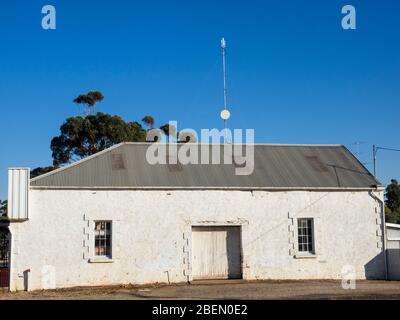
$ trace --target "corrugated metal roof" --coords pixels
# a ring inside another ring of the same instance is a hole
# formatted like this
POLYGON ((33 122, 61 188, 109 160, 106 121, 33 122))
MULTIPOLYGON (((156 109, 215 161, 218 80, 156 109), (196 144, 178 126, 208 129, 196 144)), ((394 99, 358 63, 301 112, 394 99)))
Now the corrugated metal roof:
POLYGON ((251 188, 280 189, 350 188, 371 188, 379 184, 369 172, 344 146, 338 145, 254 145, 254 172, 247 176, 241 176, 234 174, 238 164, 162 164, 150 165, 146 159, 146 152, 151 144, 141 143, 123 143, 71 165, 36 178, 31 181, 31 187, 90 188, 231 188, 247 189, 251 188))

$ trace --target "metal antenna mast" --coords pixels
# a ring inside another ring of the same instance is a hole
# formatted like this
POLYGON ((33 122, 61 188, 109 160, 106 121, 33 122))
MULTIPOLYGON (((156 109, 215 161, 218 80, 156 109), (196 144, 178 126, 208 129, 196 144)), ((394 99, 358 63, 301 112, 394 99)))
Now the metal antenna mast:
POLYGON ((227 98, 227 86, 226 65, 226 42, 224 38, 222 38, 221 41, 222 56, 223 62, 223 73, 224 93, 224 109, 221 113, 221 118, 223 119, 225 128, 225 141, 223 142, 227 143, 227 128, 228 130, 227 121, 228 121, 230 117, 230 113, 228 109, 227 98))
POLYGON ((223 68, 224 86, 224 110, 227 110, 227 90, 226 71, 226 42, 224 38, 222 38, 221 43, 222 52, 223 64, 223 68))
POLYGON ((400 152, 400 149, 389 148, 377 146, 374 143, 373 148, 373 166, 374 176, 377 180, 377 155, 379 150, 390 151, 396 152, 400 152))
MULTIPOLYGON (((355 145, 355 151, 354 151, 356 156, 359 160, 361 163, 361 156, 366 152, 363 152, 360 150, 362 145, 363 145, 367 142, 363 141, 356 141, 352 144, 355 145)), ((362 162, 365 166, 367 164, 363 162, 362 162)))

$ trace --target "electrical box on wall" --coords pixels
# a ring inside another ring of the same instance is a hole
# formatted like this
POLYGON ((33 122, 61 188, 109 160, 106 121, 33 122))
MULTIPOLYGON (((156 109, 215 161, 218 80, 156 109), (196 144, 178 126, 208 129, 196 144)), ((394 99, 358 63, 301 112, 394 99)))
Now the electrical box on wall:
POLYGON ((23 221, 28 220, 29 196, 30 172, 30 168, 10 168, 8 171, 8 218, 12 221, 23 221))

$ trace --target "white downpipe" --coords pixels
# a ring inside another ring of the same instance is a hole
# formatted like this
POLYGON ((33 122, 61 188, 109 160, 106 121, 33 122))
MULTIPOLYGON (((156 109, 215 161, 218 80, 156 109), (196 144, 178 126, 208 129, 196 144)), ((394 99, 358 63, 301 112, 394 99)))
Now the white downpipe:
POLYGON ((385 275, 385 279, 387 282, 388 278, 388 272, 387 253, 387 249, 386 251, 387 245, 386 227, 385 212, 385 205, 384 200, 383 200, 372 191, 371 190, 370 195, 380 203, 381 209, 382 223, 382 227, 383 235, 382 233, 383 241, 383 249, 384 255, 385 275))

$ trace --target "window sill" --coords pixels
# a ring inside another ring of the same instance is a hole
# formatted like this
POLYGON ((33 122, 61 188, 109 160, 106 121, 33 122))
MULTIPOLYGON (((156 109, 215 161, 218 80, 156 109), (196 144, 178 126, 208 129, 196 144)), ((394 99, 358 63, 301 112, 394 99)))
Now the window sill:
POLYGON ((317 255, 313 254, 298 254, 293 257, 296 259, 317 259, 317 255))
POLYGON ((87 262, 92 263, 114 263, 114 260, 110 258, 92 258, 87 262))

